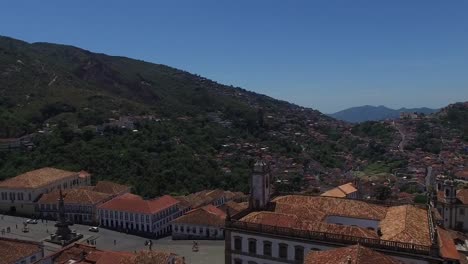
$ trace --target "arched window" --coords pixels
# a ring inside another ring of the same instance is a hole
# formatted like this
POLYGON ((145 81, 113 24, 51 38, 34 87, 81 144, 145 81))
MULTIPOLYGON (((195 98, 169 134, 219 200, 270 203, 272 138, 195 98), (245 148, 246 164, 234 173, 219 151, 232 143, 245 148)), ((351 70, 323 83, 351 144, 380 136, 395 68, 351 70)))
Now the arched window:
POLYGON ((304 247, 300 246, 295 246, 295 255, 294 257, 296 261, 303 261, 304 259, 304 247))
POLYGON ((450 191, 451 190, 447 189, 445 191, 445 196, 448 197, 450 196, 450 191))

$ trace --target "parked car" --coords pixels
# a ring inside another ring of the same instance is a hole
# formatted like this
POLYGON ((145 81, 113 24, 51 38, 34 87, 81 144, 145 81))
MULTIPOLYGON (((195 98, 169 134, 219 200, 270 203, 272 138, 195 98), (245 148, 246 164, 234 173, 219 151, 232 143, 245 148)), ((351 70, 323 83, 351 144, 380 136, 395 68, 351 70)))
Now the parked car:
POLYGON ((39 222, 35 219, 29 219, 25 221, 27 222, 25 223, 30 224, 36 224, 39 222))
POLYGON ((88 230, 91 232, 99 232, 99 228, 97 227, 90 227, 88 230))

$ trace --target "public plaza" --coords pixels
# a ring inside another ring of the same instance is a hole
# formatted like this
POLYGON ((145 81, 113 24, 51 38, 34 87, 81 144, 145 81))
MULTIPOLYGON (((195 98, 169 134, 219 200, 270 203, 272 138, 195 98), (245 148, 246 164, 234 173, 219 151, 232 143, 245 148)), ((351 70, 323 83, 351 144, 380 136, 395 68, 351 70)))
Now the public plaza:
MULTIPOLYGON (((181 256, 185 257, 187 263, 199 264, 204 263, 224 263, 224 240, 219 241, 197 241, 199 248, 198 252, 193 252, 192 248, 193 244, 193 240, 186 240, 174 241, 169 237, 153 240, 152 249, 162 251, 175 253, 181 256)), ((130 252, 147 249, 149 248, 144 243, 149 240, 146 238, 114 231, 100 228, 98 232, 92 232, 88 231, 90 226, 74 224, 70 228, 85 236, 77 242, 86 244, 87 242, 94 243, 98 249, 114 251, 126 251, 130 252)), ((0 233, 0 236, 19 239, 35 241, 44 243, 45 256, 59 250, 61 246, 43 241, 51 235, 55 231, 55 221, 38 220, 38 224, 27 224, 29 232, 23 232, 23 223, 28 219, 23 217, 17 217, 0 214, 0 230, 6 230, 0 233), (9 228, 10 232, 5 231, 9 228)))

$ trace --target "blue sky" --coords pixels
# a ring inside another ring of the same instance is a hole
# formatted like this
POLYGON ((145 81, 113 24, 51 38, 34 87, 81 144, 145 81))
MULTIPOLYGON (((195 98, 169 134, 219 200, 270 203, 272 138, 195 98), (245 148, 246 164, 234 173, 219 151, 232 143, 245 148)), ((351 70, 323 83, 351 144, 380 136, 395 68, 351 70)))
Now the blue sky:
POLYGON ((58 0, 42 1, 0 1, 0 34, 33 42, 41 41, 68 44, 103 53, 125 56, 168 65, 196 73, 225 84, 230 84, 329 113, 349 107, 367 104, 394 107, 441 107, 453 102, 468 101, 468 1, 460 0, 443 1, 437 0, 367 0, 282 1, 270 0, 247 0, 225 1, 221 0, 153 1, 68 1, 58 0))

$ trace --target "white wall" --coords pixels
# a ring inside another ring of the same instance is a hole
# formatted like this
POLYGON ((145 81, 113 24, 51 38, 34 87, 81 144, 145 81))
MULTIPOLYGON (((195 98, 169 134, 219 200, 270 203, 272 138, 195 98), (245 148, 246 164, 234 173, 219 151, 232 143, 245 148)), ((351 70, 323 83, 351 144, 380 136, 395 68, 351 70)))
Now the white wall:
MULTIPOLYGON (((257 255, 263 255, 263 241, 268 241, 272 243, 272 257, 277 259, 273 261, 257 258, 250 256, 246 256, 238 254, 232 253, 231 260, 233 264, 235 259, 240 259, 246 264, 250 261, 254 261, 259 264, 268 263, 275 264, 280 263, 284 263, 279 258, 279 244, 282 243, 288 244, 288 261, 294 261, 295 255, 295 246, 300 246, 304 247, 304 255, 305 255, 312 250, 324 250, 336 248, 331 246, 326 245, 317 243, 308 243, 285 239, 281 239, 264 236, 254 235, 237 232, 231 232, 231 250, 234 250, 235 244, 235 237, 237 236, 242 237, 242 252, 248 253, 248 243, 249 239, 255 239, 257 242, 257 255)), ((403 257, 395 257, 404 263, 409 264, 429 264, 429 262, 424 260, 415 259, 411 259, 403 257)))
POLYGON ((210 226, 200 225, 196 225, 180 224, 172 223, 172 233, 173 237, 190 236, 194 236, 202 238, 217 239, 224 239, 223 228, 210 226), (206 236, 206 232, 207 228, 209 231, 209 237, 206 236), (196 232, 197 233, 193 233, 193 228, 195 228, 196 232), (202 231, 204 232, 200 233, 200 229, 204 230, 202 231), (183 226, 183 230, 182 232, 182 228, 183 226))

